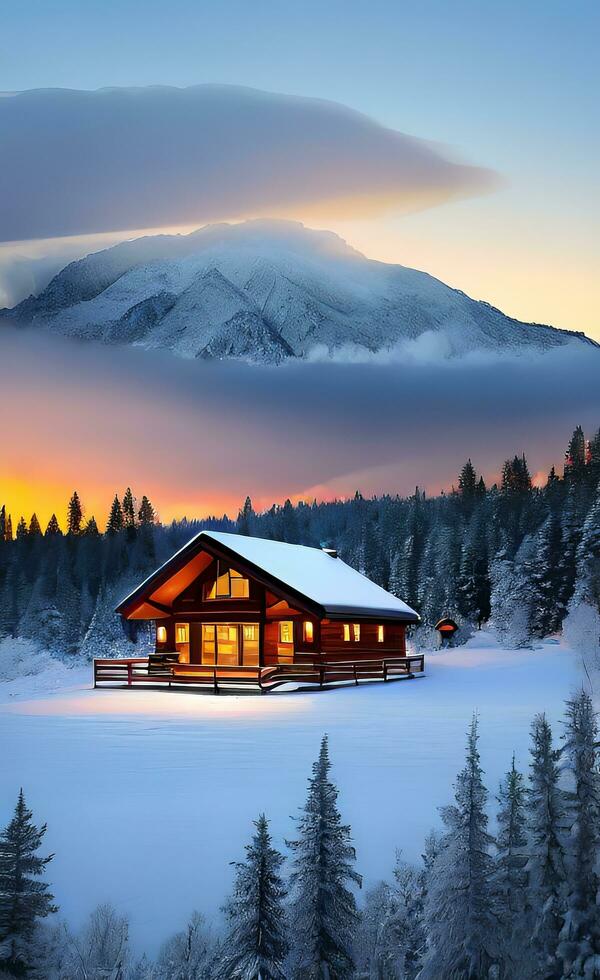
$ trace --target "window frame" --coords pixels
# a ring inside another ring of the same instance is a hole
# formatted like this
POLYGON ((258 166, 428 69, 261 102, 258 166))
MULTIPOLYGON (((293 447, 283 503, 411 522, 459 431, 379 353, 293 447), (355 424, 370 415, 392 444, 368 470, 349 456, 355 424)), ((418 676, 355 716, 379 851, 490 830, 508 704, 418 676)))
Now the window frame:
POLYGON ((294 645, 294 624, 292 620, 280 620, 278 623, 278 643, 284 645, 294 645), (282 634, 282 627, 287 626, 291 627, 290 632, 291 639, 283 639, 282 634))
POLYGON ((211 601, 246 600, 250 598, 250 579, 242 573, 233 568, 229 564, 222 563, 220 559, 215 559, 216 569, 215 576, 206 582, 204 586, 204 601, 211 601), (239 595, 234 594, 232 590, 232 580, 238 582, 247 583, 245 594, 239 595), (229 590, 226 594, 218 591, 218 582, 226 576, 229 590))

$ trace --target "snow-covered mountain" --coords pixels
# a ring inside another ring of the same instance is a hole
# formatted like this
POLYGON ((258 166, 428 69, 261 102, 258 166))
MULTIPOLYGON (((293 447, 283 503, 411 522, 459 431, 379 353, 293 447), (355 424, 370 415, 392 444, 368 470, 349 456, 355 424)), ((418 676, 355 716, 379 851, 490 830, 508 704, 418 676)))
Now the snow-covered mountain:
POLYGON ((333 233, 309 230, 299 223, 282 221, 251 221, 236 225, 216 224, 186 236, 154 236, 123 243, 68 264, 37 297, 32 296, 1 315, 19 323, 41 325, 65 335, 168 350, 185 357, 220 358, 234 357, 272 364, 290 357, 308 358, 318 351, 339 352, 359 348, 381 353, 426 334, 439 342, 436 348, 454 357, 474 351, 541 351, 572 342, 599 346, 581 334, 537 324, 520 323, 484 302, 476 301, 427 274, 406 267, 368 260, 333 233))

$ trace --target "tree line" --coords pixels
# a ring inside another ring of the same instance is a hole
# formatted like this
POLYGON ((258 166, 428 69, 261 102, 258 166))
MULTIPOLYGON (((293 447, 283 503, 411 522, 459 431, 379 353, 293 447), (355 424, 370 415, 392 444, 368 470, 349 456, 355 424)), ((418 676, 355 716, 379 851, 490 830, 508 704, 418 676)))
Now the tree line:
POLYGON ((590 696, 583 690, 566 701, 563 738, 557 746, 548 719, 540 713, 532 721, 528 780, 517 768, 514 757, 498 789, 495 836, 490 832, 486 789, 478 745, 478 719, 474 715, 467 737, 465 764, 454 781, 454 801, 441 809, 444 831, 429 833, 419 866, 397 858, 392 880, 370 888, 360 909, 355 895, 361 886, 350 827, 343 822, 331 769, 328 739, 325 735, 309 780, 306 800, 295 823, 295 836, 287 843, 288 859, 274 846, 266 816, 260 814, 243 860, 236 861, 233 891, 223 907, 224 927, 214 933, 196 912, 182 932, 165 941, 155 962, 133 959, 128 942, 128 921, 107 904, 95 909, 82 933, 73 933, 65 923, 50 927, 44 922, 58 911, 45 876, 53 855, 39 856, 46 827, 36 827, 21 791, 12 820, 0 837, 0 967, 8 978, 22 976, 55 980, 368 980, 571 980, 600 975, 600 918, 598 861, 600 857, 600 751, 597 720, 590 696))
POLYGON ((519 453, 504 463, 499 484, 488 487, 469 458, 461 468, 451 491, 429 498, 418 488, 408 497, 386 495, 364 498, 358 491, 351 500, 276 505, 258 514, 248 496, 236 519, 225 516, 160 525, 147 495, 138 503, 130 489, 113 500, 105 532, 101 534, 93 517, 86 521, 79 494, 74 493, 68 506, 65 534, 54 516, 43 534, 34 514, 28 524, 21 518, 13 538, 5 506, 0 509, 0 635, 32 638, 51 651, 112 656, 140 654, 152 641, 147 625, 121 624, 113 612, 118 599, 202 528, 249 534, 294 543, 335 547, 342 558, 415 608, 423 619, 413 641, 423 645, 432 643, 436 621, 450 615, 459 625, 459 641, 490 620, 507 645, 527 645, 560 630, 567 618, 597 645, 600 627, 600 432, 587 441, 579 425, 568 442, 562 474, 552 467, 544 487, 534 487, 525 455, 519 453))

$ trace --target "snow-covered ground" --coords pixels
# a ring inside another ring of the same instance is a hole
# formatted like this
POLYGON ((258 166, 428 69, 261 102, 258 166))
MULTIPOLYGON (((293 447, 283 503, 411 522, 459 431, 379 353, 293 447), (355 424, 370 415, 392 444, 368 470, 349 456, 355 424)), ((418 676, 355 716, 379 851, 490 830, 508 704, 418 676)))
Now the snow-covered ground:
POLYGON ((294 832, 290 818, 304 799, 306 781, 323 732, 328 731, 343 817, 352 825, 360 869, 368 884, 390 872, 398 846, 408 858, 417 858, 426 833, 438 820, 436 808, 449 800, 455 775, 463 760, 465 733, 474 709, 481 715, 481 753, 489 788, 494 791, 515 750, 519 766, 527 766, 528 730, 532 715, 542 709, 558 723, 565 697, 585 680, 578 655, 551 640, 535 651, 505 651, 483 632, 465 647, 429 656, 425 678, 312 693, 275 694, 265 697, 90 689, 90 671, 40 664, 36 677, 17 677, 0 683, 0 820, 6 822, 21 784, 38 820, 48 821, 47 846, 57 854, 48 871, 62 912, 73 925, 79 925, 95 904, 108 899, 131 917, 133 945, 152 954, 166 935, 181 927, 194 907, 209 914, 216 913, 231 883, 230 861, 241 857, 253 820, 263 809, 271 819, 275 840, 280 844, 294 832))

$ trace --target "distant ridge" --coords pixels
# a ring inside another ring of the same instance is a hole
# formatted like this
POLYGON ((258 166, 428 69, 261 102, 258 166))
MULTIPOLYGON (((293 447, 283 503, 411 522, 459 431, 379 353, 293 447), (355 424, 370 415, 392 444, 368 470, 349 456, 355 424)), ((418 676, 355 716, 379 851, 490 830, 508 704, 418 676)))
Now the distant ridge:
POLYGON ((215 224, 188 235, 159 235, 125 242, 68 264, 37 297, 32 296, 0 315, 19 324, 41 326, 61 334, 116 344, 168 350, 183 357, 238 358, 261 363, 278 363, 286 359, 361 350, 382 354, 402 343, 432 334, 446 357, 459 357, 477 351, 517 352, 542 351, 570 343, 600 346, 583 334, 534 323, 522 323, 484 302, 476 301, 427 274, 406 267, 369 260, 331 232, 311 230, 296 222, 256 220, 234 225, 215 224))

